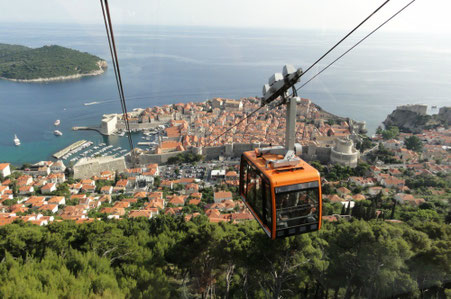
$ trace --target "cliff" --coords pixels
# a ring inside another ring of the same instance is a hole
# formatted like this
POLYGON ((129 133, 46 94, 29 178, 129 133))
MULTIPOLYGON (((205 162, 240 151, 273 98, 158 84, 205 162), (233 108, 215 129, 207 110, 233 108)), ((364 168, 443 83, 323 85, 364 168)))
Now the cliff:
MULTIPOLYGON (((419 110, 413 109, 416 105, 411 105, 409 106, 401 106, 396 109, 389 115, 383 123, 386 128, 393 126, 398 127, 401 132, 412 133, 416 134, 421 133, 424 129, 428 129, 436 127, 445 124, 445 110, 442 110, 444 115, 428 115, 419 110)), ((425 105, 417 105, 418 107, 425 105)))

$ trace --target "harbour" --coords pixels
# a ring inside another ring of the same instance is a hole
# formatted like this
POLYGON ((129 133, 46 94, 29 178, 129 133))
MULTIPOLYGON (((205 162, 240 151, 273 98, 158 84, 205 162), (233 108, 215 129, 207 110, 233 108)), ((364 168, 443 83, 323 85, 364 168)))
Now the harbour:
MULTIPOLYGON (((163 29, 166 35, 162 39, 162 51, 170 51, 173 57, 149 57, 143 55, 153 52, 153 43, 130 49, 130 64, 137 67, 122 69, 124 84, 127 88, 127 101, 129 112, 138 107, 164 106, 169 103, 186 102, 196 102, 215 97, 238 98, 248 95, 254 95, 260 91, 263 78, 257 78, 255 74, 268 74, 273 72, 274 65, 299 61, 299 49, 304 48, 305 61, 315 61, 321 45, 333 43, 335 36, 324 36, 316 32, 299 32, 299 39, 292 41, 293 32, 269 31, 224 30, 220 35, 216 29, 206 30, 201 37, 196 36, 186 40, 181 33, 183 28, 163 29), (160 81, 156 81, 155 73, 148 71, 158 64, 169 72, 180 76, 178 80, 168 77, 158 77, 160 81), (230 56, 227 48, 218 46, 230 39, 241 56, 240 60, 230 56), (281 45, 291 45, 282 47, 287 58, 280 62, 271 55, 279 49, 281 45), (205 42, 211 38, 217 39, 206 52, 205 42), (216 66, 210 69, 200 68, 198 61, 216 66), (259 36, 272 41, 263 48, 259 36), (249 68, 241 65, 242 60, 257 67, 249 68), (188 57, 190 60, 177 61, 174 57, 188 57), (186 54, 186 45, 191 45, 193 50, 186 54), (310 42, 321 36, 317 43, 310 42)), ((115 87, 114 71, 107 71, 103 75, 71 81, 34 84, 0 81, 3 96, 0 103, 4 112, 2 129, 0 133, 0 159, 17 165, 49 159, 56 152, 81 139, 92 141, 96 144, 104 143, 128 149, 128 140, 123 132, 108 136, 103 136, 92 130, 71 130, 75 126, 97 127, 103 114, 119 113, 121 108, 115 87), (20 140, 20 146, 14 146, 14 133, 20 140), (56 137, 53 133, 56 128, 64 134, 56 137), (57 119, 61 120, 58 127, 53 126, 57 119)), ((324 81, 315 81, 303 88, 302 97, 309 98, 326 110, 355 119, 366 120, 370 136, 389 112, 398 105, 412 103, 412 96, 427 104, 439 107, 449 105, 450 83, 441 76, 450 66, 449 61, 437 60, 440 56, 426 49, 405 58, 404 65, 395 59, 397 51, 406 47, 411 41, 420 41, 426 45, 437 44, 429 37, 418 39, 418 35, 399 38, 393 34, 389 44, 396 49, 386 48, 377 54, 362 47, 355 59, 347 62, 345 71, 328 71, 324 81), (381 76, 376 80, 373 72, 381 72, 385 69, 400 69, 389 77, 381 76), (436 82, 433 93, 422 84, 425 77, 436 82), (428 76, 418 76, 417 69, 428 76), (390 83, 396 80, 400 83, 395 86, 390 83), (355 82, 366 82, 360 85, 355 82)), ((97 36, 105 32, 102 26, 89 28, 94 36, 86 36, 86 30, 68 26, 53 31, 51 36, 37 37, 28 46, 37 47, 45 43, 58 44, 69 47, 76 47, 67 37, 68 29, 72 32, 71 38, 76 41, 78 49, 108 58, 109 53, 97 36)), ((44 32, 42 24, 0 28, 5 43, 20 44, 32 32, 44 32)), ((138 43, 142 36, 153 36, 154 32, 139 31, 134 28, 124 28, 125 32, 131 33, 129 42, 138 43)), ((149 141, 136 132, 132 134, 135 144, 140 141, 149 141)), ((374 46, 385 45, 385 40, 372 40, 374 46)), ((125 38, 120 35, 118 43, 125 38)))

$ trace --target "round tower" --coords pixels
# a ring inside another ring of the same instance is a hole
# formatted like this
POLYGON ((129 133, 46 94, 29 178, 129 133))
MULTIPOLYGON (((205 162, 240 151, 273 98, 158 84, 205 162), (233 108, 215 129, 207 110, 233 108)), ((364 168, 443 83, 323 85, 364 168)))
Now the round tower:
POLYGON ((358 160, 359 156, 359 152, 353 146, 353 141, 348 138, 339 138, 335 140, 335 145, 331 150, 330 157, 330 161, 335 164, 339 164, 351 167, 356 167, 358 160))
POLYGON ((345 154, 350 154, 352 153, 352 149, 353 143, 351 140, 347 139, 341 139, 341 138, 336 140, 334 149, 338 152, 345 154))

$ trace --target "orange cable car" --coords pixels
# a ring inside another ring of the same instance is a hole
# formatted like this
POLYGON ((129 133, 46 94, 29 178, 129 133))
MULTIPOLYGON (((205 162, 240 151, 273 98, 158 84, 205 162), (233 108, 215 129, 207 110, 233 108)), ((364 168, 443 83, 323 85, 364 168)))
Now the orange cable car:
POLYGON ((319 172, 303 160, 299 159, 296 165, 278 168, 268 166, 268 162, 282 159, 283 155, 264 154, 252 151, 242 153, 240 169, 240 186, 239 191, 242 199, 269 237, 273 239, 315 231, 321 228, 322 203, 321 196, 321 184, 319 172))

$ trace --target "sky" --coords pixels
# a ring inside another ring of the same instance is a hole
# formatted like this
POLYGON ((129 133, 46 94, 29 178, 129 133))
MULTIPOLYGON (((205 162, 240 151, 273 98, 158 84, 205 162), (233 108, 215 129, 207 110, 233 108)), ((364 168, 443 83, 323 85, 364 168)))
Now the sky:
MULTIPOLYGON (((355 26, 385 0, 224 0, 109 0, 113 24, 165 25, 186 26, 282 28, 299 29, 344 30, 355 26)), ((100 4, 98 0, 16 0, 12 1, 0 1, 0 21, 12 23, 16 22, 98 24, 102 22, 100 4)), ((411 6, 384 29, 389 31, 438 33, 444 33, 451 34, 451 19, 448 15, 451 11, 451 0, 416 0, 411 6)), ((368 30, 375 27, 411 0, 391 0, 375 18, 368 25, 368 30)))

